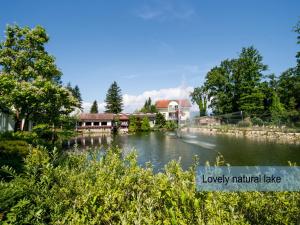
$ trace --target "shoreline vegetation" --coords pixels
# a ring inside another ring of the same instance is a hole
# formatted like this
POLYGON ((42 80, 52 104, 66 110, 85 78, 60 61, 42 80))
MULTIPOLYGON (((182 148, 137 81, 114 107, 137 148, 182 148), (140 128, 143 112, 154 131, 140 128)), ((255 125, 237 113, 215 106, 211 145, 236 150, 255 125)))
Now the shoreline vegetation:
MULTIPOLYGON (((181 168, 180 163, 176 161, 172 161, 167 164, 164 171, 159 173, 154 173, 150 163, 144 169, 138 165, 136 153, 132 153, 123 158, 120 149, 114 148, 109 149, 104 156, 100 157, 95 151, 88 151, 84 153, 76 151, 60 153, 57 149, 50 151, 43 148, 30 148, 24 163, 23 171, 19 174, 7 167, 2 168, 9 176, 10 182, 0 181, 0 221, 4 224, 136 224, 285 224, 296 224, 300 215, 299 206, 300 192, 203 192, 197 191, 195 175, 196 162, 189 170, 185 171, 181 168)), ((222 160, 217 160, 215 165, 222 165, 222 160)))

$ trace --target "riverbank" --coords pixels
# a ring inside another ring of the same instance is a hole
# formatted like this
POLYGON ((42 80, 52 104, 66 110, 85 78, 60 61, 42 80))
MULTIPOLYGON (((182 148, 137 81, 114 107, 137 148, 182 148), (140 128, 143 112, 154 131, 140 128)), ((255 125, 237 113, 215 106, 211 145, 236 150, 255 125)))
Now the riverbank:
POLYGON ((219 134, 231 136, 248 138, 250 139, 262 141, 270 141, 278 143, 299 144, 300 144, 300 133, 298 132, 284 131, 280 131, 279 129, 275 128, 274 129, 270 128, 254 128, 256 127, 250 128, 228 127, 226 127, 222 126, 218 127, 214 126, 216 127, 199 127, 183 128, 182 131, 185 132, 200 133, 208 135, 215 135, 219 134))

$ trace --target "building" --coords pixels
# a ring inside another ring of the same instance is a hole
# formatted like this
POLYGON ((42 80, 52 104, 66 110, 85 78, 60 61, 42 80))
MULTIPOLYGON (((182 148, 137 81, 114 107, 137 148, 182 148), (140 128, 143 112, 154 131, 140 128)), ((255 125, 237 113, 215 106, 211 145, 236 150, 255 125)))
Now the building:
POLYGON ((110 113, 99 113, 95 114, 89 113, 83 113, 79 115, 79 121, 77 125, 77 130, 84 130, 95 131, 99 130, 105 132, 110 132, 113 127, 114 114, 110 113))
POLYGON ((180 100, 160 100, 156 101, 155 105, 158 111, 159 112, 164 115, 164 116, 166 120, 181 121, 186 121, 190 119, 190 111, 191 105, 188 99, 182 99, 180 100))
POLYGON ((154 113, 135 113, 131 114, 127 113, 114 114, 110 113, 83 113, 79 115, 79 120, 77 124, 77 130, 85 131, 100 132, 109 132, 114 129, 118 129, 122 132, 126 132, 128 131, 129 123, 129 117, 134 116, 138 119, 139 123, 145 116, 149 118, 150 127, 154 127, 156 114, 154 113))
POLYGON ((14 122, 15 123, 13 119, 10 115, 0 111, 0 132, 13 131, 14 129, 14 124, 15 126, 14 122))

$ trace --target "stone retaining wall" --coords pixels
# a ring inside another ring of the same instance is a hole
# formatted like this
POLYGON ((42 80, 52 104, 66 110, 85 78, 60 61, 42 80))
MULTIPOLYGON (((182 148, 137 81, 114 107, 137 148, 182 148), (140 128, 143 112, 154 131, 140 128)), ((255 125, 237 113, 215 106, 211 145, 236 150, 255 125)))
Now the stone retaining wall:
POLYGON ((183 128, 182 131, 185 132, 201 133, 211 135, 221 134, 238 137, 244 137, 257 140, 275 141, 276 142, 283 143, 300 144, 300 133, 288 133, 275 131, 265 130, 240 129, 236 128, 237 129, 212 128, 206 127, 202 127, 200 128, 183 128))

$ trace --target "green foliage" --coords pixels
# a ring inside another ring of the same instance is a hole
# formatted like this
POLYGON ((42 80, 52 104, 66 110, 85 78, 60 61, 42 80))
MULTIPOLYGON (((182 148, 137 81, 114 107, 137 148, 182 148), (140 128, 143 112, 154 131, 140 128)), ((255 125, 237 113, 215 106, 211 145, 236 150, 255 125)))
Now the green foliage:
POLYGON ((132 115, 129 117, 129 125, 128 130, 130 133, 134 133, 134 132, 138 131, 138 124, 137 124, 138 122, 136 117, 132 115))
POLYGON ((70 91, 72 92, 73 96, 77 99, 78 103, 78 107, 82 110, 83 109, 82 104, 82 99, 80 90, 77 84, 74 88, 72 87, 70 82, 68 83, 66 88, 70 91))
POLYGON ((98 113, 98 105, 96 99, 93 103, 93 104, 90 110, 90 113, 98 113))
POLYGON ((275 92, 272 99, 272 105, 271 103, 270 109, 272 120, 272 121, 277 122, 278 122, 282 121, 284 113, 285 113, 285 109, 283 105, 282 105, 278 96, 275 92))
POLYGON ((149 120, 147 116, 143 117, 141 124, 141 131, 145 132, 146 131, 150 131, 151 129, 149 120))
POLYGON ((145 101, 145 103, 143 107, 140 111, 140 112, 147 113, 156 113, 157 111, 156 106, 152 104, 152 101, 150 97, 145 101))
POLYGON ((159 112, 156 114, 155 122, 155 126, 159 129, 163 128, 163 126, 164 128, 166 124, 166 120, 164 116, 164 115, 159 112))
POLYGON ((207 103, 208 97, 206 91, 205 91, 203 86, 201 87, 196 87, 192 93, 190 95, 191 98, 193 103, 196 103, 198 105, 199 109, 200 116, 206 116, 207 114, 207 103))
POLYGON ((263 120, 257 117, 253 117, 252 119, 251 117, 251 121, 253 125, 257 125, 260 126, 264 125, 264 124, 263 120))
POLYGON ((111 85, 107 92, 105 101, 106 105, 106 110, 105 112, 109 113, 113 113, 117 114, 121 112, 122 112, 123 106, 123 101, 120 87, 117 84, 115 80, 111 85))
MULTIPOLYGON (((24 161, 23 160, 25 157, 29 152, 29 145, 25 141, 19 140, 1 140, 0 143, 0 169, 4 166, 6 166, 10 167, 14 170, 19 173, 23 171, 23 165, 24 161)), ((0 178, 8 178, 9 174, 4 171, 0 170, 0 178)))
POLYGON ((250 118, 249 117, 241 121, 239 121, 237 125, 239 126, 237 127, 251 127, 252 126, 252 122, 250 118))
POLYGON ((207 90, 208 96, 211 100, 210 106, 215 114, 223 114, 241 111, 250 114, 260 114, 264 109, 263 101, 265 96, 260 88, 260 81, 263 76, 262 72, 264 72, 268 67, 262 63, 262 57, 257 50, 252 47, 247 48, 243 48, 242 51, 237 59, 225 60, 221 62, 220 66, 215 67, 210 71, 208 72, 204 86, 198 90, 207 90))
POLYGON ((138 165, 135 153, 131 153, 122 159, 120 149, 109 149, 101 159, 97 153, 93 152, 81 154, 70 153, 60 158, 55 151, 51 155, 45 151, 31 151, 26 161, 24 174, 20 175, 15 174, 11 171, 13 178, 10 182, 0 182, 0 207, 4 215, 1 223, 6 224, 296 224, 300 215, 299 206, 300 192, 239 192, 235 193, 217 192, 197 192, 194 168, 184 172, 179 164, 172 160, 165 168, 165 172, 154 174, 150 166, 143 168, 138 165))
POLYGON ((16 25, 6 27, 6 39, 0 43, 0 65, 1 69, 0 80, 0 103, 6 106, 14 116, 16 122, 15 126, 15 130, 21 129, 20 125, 21 119, 27 122, 31 120, 36 123, 48 123, 55 126, 59 125, 61 115, 68 115, 78 103, 70 91, 61 85, 61 73, 56 66, 54 57, 49 55, 44 46, 49 40, 48 36, 43 28, 39 26, 32 29, 26 27, 22 28, 16 25))
POLYGON ((166 121, 166 123, 164 127, 166 129, 172 131, 178 128, 178 126, 176 122, 174 121, 166 121))

